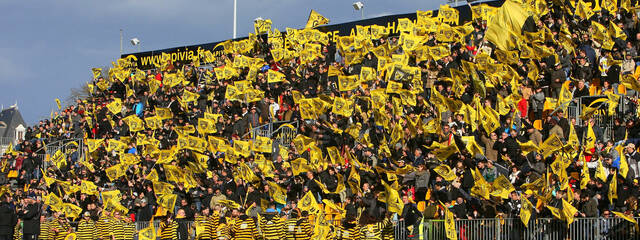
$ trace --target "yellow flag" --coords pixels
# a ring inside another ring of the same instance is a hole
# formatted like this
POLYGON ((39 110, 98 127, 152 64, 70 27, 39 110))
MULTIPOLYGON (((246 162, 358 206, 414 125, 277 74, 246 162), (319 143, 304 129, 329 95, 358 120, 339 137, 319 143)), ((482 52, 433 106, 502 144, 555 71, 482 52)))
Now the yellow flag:
POLYGON ((441 164, 441 165, 433 169, 436 173, 445 179, 445 180, 450 182, 456 179, 456 177, 455 173, 451 170, 449 166, 444 164, 441 164))
MULTIPOLYGON (((173 184, 168 183, 159 181, 152 181, 152 185, 154 192, 158 195, 165 195, 170 194, 172 193, 174 188, 173 184)), ((151 174, 148 175, 152 175, 153 172, 153 170, 151 174)))
POLYGON ((456 145, 457 144, 453 143, 448 146, 444 147, 444 146, 439 148, 434 151, 433 152, 437 159, 441 161, 446 161, 447 158, 456 153, 460 151, 459 150, 456 145))
POLYGON ((81 183, 81 192, 90 195, 98 195, 98 192, 97 187, 93 182, 82 180, 81 183))
POLYGON ((327 18, 318 13, 314 10, 311 10, 305 28, 314 28, 321 25, 328 24, 330 20, 327 18))
POLYGON ((296 159, 291 161, 290 164, 294 175, 297 175, 304 172, 314 170, 307 164, 307 160, 303 158, 298 158, 296 159))
POLYGON ((142 120, 135 115, 131 115, 122 119, 129 127, 129 130, 132 132, 136 132, 144 130, 144 125, 142 120))
POLYGON ((153 217, 149 223, 149 226, 145 228, 140 230, 138 233, 138 238, 141 240, 156 240, 156 232, 154 224, 153 217))
POLYGON ((492 189, 491 195, 496 196, 503 197, 501 198, 506 199, 510 196, 508 195, 515 190, 514 186, 511 183, 504 175, 501 175, 497 178, 496 178, 492 184, 492 189))
POLYGON ((459 13, 457 9, 453 8, 448 5, 444 4, 446 5, 440 5, 440 7, 437 15, 437 19, 442 22, 450 24, 455 24, 455 25, 459 24, 459 13))
POLYGON ((601 5, 602 8, 607 10, 611 13, 613 13, 617 12, 617 0, 602 0, 601 5))
POLYGON ((615 147, 615 148, 618 153, 619 153, 620 161, 620 173, 622 177, 626 179, 629 170, 629 166, 624 153, 624 149, 622 145, 622 144, 619 145, 615 147))
POLYGON ((617 173, 614 173, 614 174, 609 185, 608 197, 611 205, 612 203, 613 205, 613 199, 617 199, 618 198, 617 193, 617 173))
POLYGON ((339 91, 350 91, 355 89, 359 86, 359 82, 358 75, 352 75, 350 76, 338 76, 338 83, 339 91))
POLYGON ((402 199, 399 194, 397 190, 393 188, 383 181, 382 183, 385 188, 386 198, 387 210, 390 212, 394 212, 400 214, 403 212, 404 205, 402 199))
POLYGON ((102 69, 100 68, 92 68, 92 70, 93 78, 96 79, 100 76, 102 75, 102 69))
POLYGON ((269 69, 267 73, 267 77, 268 83, 273 83, 280 82, 284 81, 286 76, 283 73, 269 69))
POLYGON ((540 152, 544 157, 545 158, 549 156, 555 151, 561 148, 562 148, 563 144, 559 137, 554 134, 553 134, 547 138, 540 146, 540 152))
POLYGON ((158 129, 163 127, 162 123, 162 119, 158 116, 154 116, 152 117, 148 117, 144 119, 145 122, 147 127, 152 130, 158 129))
POLYGON ((89 152, 93 152, 98 149, 97 148, 101 146, 101 145, 104 141, 104 139, 86 139, 86 142, 85 140, 89 152))
POLYGON ((175 206, 176 201, 177 199, 177 195, 175 194, 163 194, 165 195, 160 195, 158 198, 158 204, 165 209, 166 209, 170 212, 173 213, 175 206))
POLYGON ((564 199, 562 199, 562 203, 563 207, 562 212, 567 222, 568 227, 574 220, 574 215, 579 211, 568 202, 564 199))
POLYGON ((237 153, 244 156, 244 157, 248 157, 251 153, 251 143, 248 141, 235 140, 234 142, 233 140, 234 145, 234 149, 236 152, 237 153))
POLYGON ((360 181, 360 176, 356 168, 355 169, 355 165, 352 165, 351 171, 348 178, 348 185, 350 186, 352 193, 358 193, 362 191, 360 187, 361 179, 360 181))
POLYGON ((454 214, 448 208, 444 207, 445 215, 445 227, 446 235, 449 240, 457 240, 457 234, 456 230, 454 214))
POLYGON ((173 117, 173 114, 169 108, 156 108, 155 111, 156 116, 158 116, 161 120, 170 119, 173 117))
POLYGON ((66 217, 77 218, 79 217, 83 210, 82 209, 82 208, 74 204, 70 203, 64 203, 62 207, 66 217))
POLYGON ((150 173, 146 175, 144 179, 147 180, 154 182, 160 181, 159 180, 158 174, 156 170, 157 169, 153 169, 149 172, 150 173))
POLYGON ((598 160, 598 166, 596 168, 595 176, 603 181, 606 181, 607 176, 605 171, 606 171, 602 163, 602 160, 598 160))
POLYGON ((121 98, 115 98, 112 102, 106 105, 106 106, 111 113, 115 115, 116 114, 120 113, 122 110, 122 103, 120 99, 121 98))
POLYGON ((105 168, 105 172, 107 176, 110 180, 112 182, 120 177, 124 176, 125 174, 125 167, 121 164, 117 164, 113 166, 106 169, 105 168))
MULTIPOLYGON (((588 19, 592 16, 594 15, 594 11, 583 1, 581 0, 576 4, 575 11, 575 15, 577 15, 584 19, 588 19)), ((600 0, 596 0, 598 1, 600 0)), ((605 1, 607 0, 603 0, 605 1)))
POLYGON ((55 100, 58 108, 60 111, 62 107, 61 104, 60 100, 57 98, 55 100))
POLYGON ((270 181, 266 183, 270 186, 269 189, 269 193, 274 200, 276 202, 282 204, 286 204, 286 191, 276 183, 271 181, 270 181))
POLYGON ((271 153, 272 151, 272 146, 273 144, 272 139, 268 138, 269 137, 256 136, 255 140, 251 143, 253 143, 253 151, 258 152, 267 153, 271 153))
POLYGON ((584 140, 585 145, 585 149, 589 150, 593 148, 595 148, 596 138, 595 134, 592 127, 593 124, 590 124, 589 122, 588 126, 586 138, 584 140))
POLYGON ((344 161, 340 155, 339 151, 336 146, 332 146, 326 148, 328 154, 331 160, 332 164, 343 164, 344 162, 344 161))
POLYGON ((198 121, 198 127, 197 125, 198 132, 202 133, 203 134, 214 133, 216 132, 216 128, 215 121, 210 119, 203 118, 199 118, 198 121))
POLYGON ((332 107, 332 112, 338 115, 341 115, 347 117, 351 117, 351 116, 353 112, 353 100, 348 99, 344 99, 344 98, 336 96, 334 99, 332 107))
POLYGON ((63 202, 62 201, 57 195, 53 193, 50 193, 44 197, 44 200, 45 204, 49 205, 54 211, 59 211, 61 210, 63 206, 63 202))
POLYGON ((314 143, 314 140, 304 135, 300 134, 298 134, 292 141, 299 155, 300 154, 301 154, 308 149, 310 144, 314 143))
POLYGON ((525 197, 522 197, 520 213, 519 215, 521 220, 525 226, 526 227, 528 227, 529 220, 533 211, 534 207, 530 201, 525 197))
POLYGON ((640 229, 636 220, 631 216, 625 214, 621 212, 612 211, 615 215, 628 221, 634 224, 635 225, 636 231, 640 230, 640 229))
POLYGON ((254 28, 257 35, 268 33, 271 29, 272 21, 269 19, 263 20, 265 19, 256 19, 258 20, 254 21, 254 28))

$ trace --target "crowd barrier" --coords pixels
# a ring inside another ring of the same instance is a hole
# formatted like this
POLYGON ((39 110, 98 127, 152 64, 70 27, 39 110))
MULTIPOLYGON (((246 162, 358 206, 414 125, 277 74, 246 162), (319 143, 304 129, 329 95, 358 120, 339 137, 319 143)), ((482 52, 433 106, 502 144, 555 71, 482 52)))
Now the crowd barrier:
MULTIPOLYGON (((567 222, 556 219, 546 218, 531 219, 527 227, 522 222, 520 218, 490 219, 456 220, 456 226, 457 239, 464 240, 561 240, 571 239, 592 240, 606 239, 613 240, 640 239, 640 232, 636 229, 634 224, 621 218, 576 218, 572 224, 567 227, 567 222)), ((435 220, 425 220, 422 224, 422 234, 417 228, 410 232, 403 221, 394 221, 394 240, 429 239, 447 239, 444 220, 437 219, 435 220)), ((190 221, 186 223, 190 231, 191 238, 195 240, 195 222, 190 221)), ((135 222, 137 232, 149 226, 150 222, 135 222)), ((154 221, 153 225, 157 231, 160 227, 160 221, 154 221)), ((71 226, 76 227, 77 223, 73 222, 71 226)))
MULTIPOLYGON (((456 220, 456 230, 458 239, 471 240, 503 240, 517 239, 530 240, 536 239, 549 240, 580 239, 585 240, 607 239, 616 240, 636 239, 640 237, 638 230, 636 230, 634 224, 621 218, 576 218, 572 224, 568 227, 566 221, 548 218, 531 219, 527 227, 522 223, 521 219, 517 218, 499 219, 493 219, 456 220)), ((446 239, 446 235, 445 224, 443 220, 428 220, 423 223, 423 234, 421 238, 419 233, 417 239, 446 239)))

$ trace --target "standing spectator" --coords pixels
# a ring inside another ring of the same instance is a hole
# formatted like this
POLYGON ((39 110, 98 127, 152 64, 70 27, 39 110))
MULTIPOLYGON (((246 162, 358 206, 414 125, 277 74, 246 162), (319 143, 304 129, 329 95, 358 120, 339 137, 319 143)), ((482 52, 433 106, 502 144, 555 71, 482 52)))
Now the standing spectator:
POLYGON ((34 195, 29 195, 23 202, 21 207, 18 212, 18 217, 22 220, 23 230, 23 238, 26 240, 35 240, 40 232, 40 206, 36 202, 34 195))
POLYGON ((8 240, 12 238, 15 225, 17 224, 17 216, 13 208, 10 204, 8 195, 6 193, 0 197, 0 240, 8 240))

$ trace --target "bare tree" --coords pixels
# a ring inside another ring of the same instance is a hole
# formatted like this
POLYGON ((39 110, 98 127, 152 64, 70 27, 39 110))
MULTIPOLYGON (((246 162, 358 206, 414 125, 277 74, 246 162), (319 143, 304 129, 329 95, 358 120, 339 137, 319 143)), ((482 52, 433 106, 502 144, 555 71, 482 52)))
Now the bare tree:
POLYGON ((89 86, 88 88, 87 84, 84 84, 79 87, 70 89, 70 95, 63 101, 63 105, 66 105, 64 106, 75 104, 76 100, 79 99, 86 99, 90 97, 89 86))

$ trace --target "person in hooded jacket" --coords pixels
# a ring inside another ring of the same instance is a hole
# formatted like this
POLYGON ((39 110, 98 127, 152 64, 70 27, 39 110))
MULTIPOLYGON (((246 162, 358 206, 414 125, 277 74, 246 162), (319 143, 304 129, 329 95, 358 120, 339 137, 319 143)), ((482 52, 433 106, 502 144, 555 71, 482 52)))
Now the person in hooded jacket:
POLYGON ((0 240, 10 240, 13 235, 13 231, 14 227, 17 223, 17 216, 13 208, 9 202, 9 197, 6 195, 2 195, 0 198, 1 202, 0 203, 0 240))
POLYGON ((23 239, 28 240, 35 240, 40 231, 40 206, 36 202, 33 195, 31 195, 26 199, 24 200, 23 207, 18 213, 18 217, 22 218, 23 226, 23 239))

